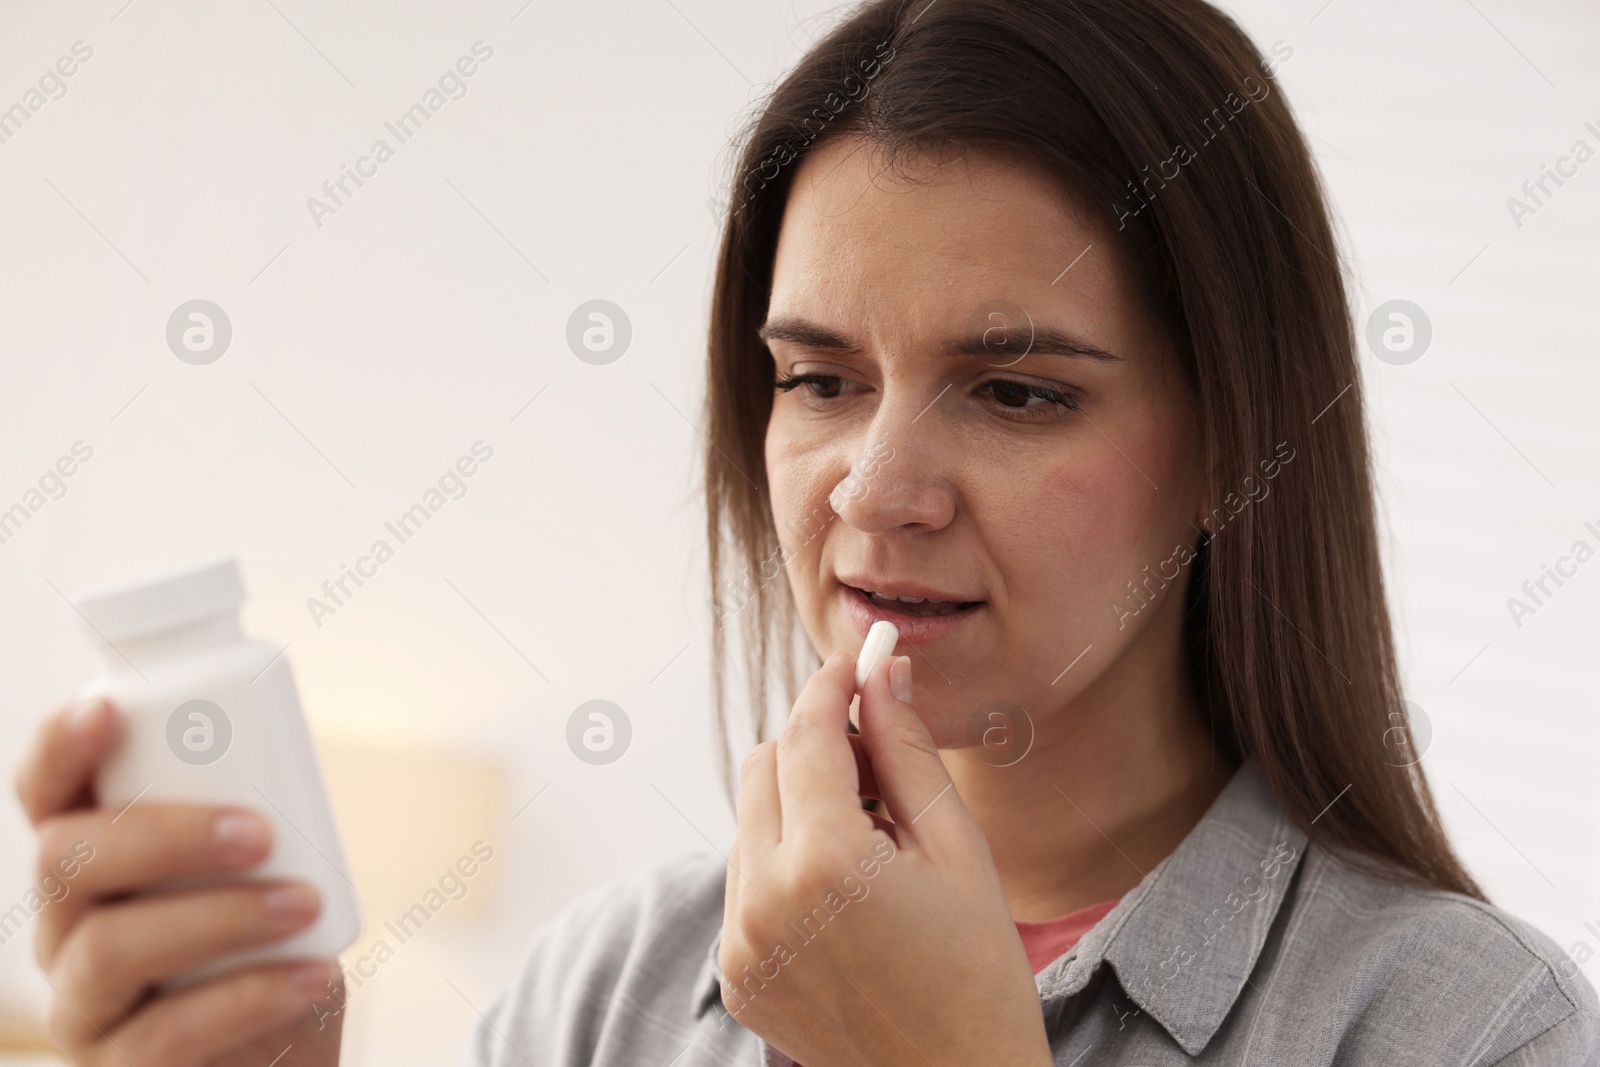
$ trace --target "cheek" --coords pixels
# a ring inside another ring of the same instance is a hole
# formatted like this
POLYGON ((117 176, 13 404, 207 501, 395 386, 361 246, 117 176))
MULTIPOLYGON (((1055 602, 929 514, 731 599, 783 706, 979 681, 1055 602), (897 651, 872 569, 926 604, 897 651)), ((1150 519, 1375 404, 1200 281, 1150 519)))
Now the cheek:
POLYGON ((1131 543, 1141 538, 1152 490, 1128 464, 1112 451, 1112 462, 1101 456, 1068 458, 1043 469, 996 503, 997 511, 986 523, 1006 545, 995 552, 1004 555, 1003 571, 1018 578, 1007 582, 1014 600, 1032 602, 1077 617, 1086 601, 1104 599, 1098 593, 1121 585, 1131 543))
POLYGON ((801 622, 816 649, 831 647, 827 633, 826 600, 819 585, 822 551, 833 523, 839 521, 828 499, 842 476, 834 473, 829 450, 808 442, 799 442, 784 434, 780 427, 769 427, 764 451, 772 517, 778 537, 781 580, 787 584, 801 622))
POLYGON ((806 516, 814 513, 818 506, 827 507, 827 497, 832 487, 823 484, 823 459, 815 448, 797 441, 783 431, 780 425, 769 426, 764 449, 767 480, 774 522, 782 544, 788 548, 797 535, 803 539, 803 528, 807 527, 806 516))
POLYGON ((1059 622, 1102 621, 1127 584, 1172 551, 1175 544, 1186 539, 1192 506, 1186 442, 1162 428, 1175 425, 1153 410, 1134 433, 1117 434, 1116 445, 1095 433, 1094 444, 1042 463, 1025 479, 1015 479, 991 499, 982 525, 998 539, 994 546, 1014 604, 1029 604, 1059 622))
POLYGON ((816 563, 829 525, 837 520, 829 501, 830 495, 842 476, 835 472, 836 461, 830 449, 786 434, 780 423, 769 426, 764 452, 772 516, 791 585, 804 609, 811 585, 804 576, 816 573, 816 563))

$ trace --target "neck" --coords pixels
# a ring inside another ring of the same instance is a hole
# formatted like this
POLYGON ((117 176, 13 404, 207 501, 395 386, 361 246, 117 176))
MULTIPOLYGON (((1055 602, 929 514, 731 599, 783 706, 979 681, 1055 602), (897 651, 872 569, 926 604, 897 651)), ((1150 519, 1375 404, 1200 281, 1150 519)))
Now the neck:
POLYGON ((1156 671, 1133 655, 1104 672, 1090 688, 1047 716, 1035 716, 1033 745, 1025 757, 1009 767, 991 767, 969 749, 946 749, 940 753, 964 802, 985 833, 1014 920, 1040 921, 1123 896, 1184 839, 1237 769, 1216 752, 1178 662, 1156 671))

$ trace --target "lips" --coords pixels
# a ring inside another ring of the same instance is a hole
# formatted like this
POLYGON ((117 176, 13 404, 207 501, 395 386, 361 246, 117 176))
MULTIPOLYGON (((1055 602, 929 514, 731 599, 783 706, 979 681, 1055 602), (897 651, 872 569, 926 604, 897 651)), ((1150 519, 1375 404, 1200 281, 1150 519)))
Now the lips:
POLYGON ((841 583, 879 610, 887 614, 915 618, 951 615, 970 610, 984 603, 981 599, 916 583, 876 579, 869 576, 840 576, 841 583))
MULTIPOLYGON (((885 619, 893 622, 899 632, 899 644, 917 646, 951 639, 977 625, 988 609, 984 601, 957 599, 963 595, 958 593, 942 598, 925 599, 919 604, 875 596, 870 586, 863 587, 841 582, 838 591, 845 621, 863 640, 875 622, 885 619)), ((919 590, 901 595, 918 597, 931 590, 919 590)))
POLYGON ((888 614, 905 615, 912 617, 923 617, 949 615, 977 606, 977 602, 942 601, 929 599, 914 599, 896 598, 856 588, 855 591, 876 607, 888 614))

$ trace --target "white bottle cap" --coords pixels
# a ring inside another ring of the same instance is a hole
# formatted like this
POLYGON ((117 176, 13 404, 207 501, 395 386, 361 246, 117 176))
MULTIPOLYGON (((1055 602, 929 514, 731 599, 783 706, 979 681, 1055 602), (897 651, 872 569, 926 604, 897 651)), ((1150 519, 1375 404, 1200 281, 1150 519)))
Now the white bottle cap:
POLYGON ((170 569, 134 579, 69 595, 68 599, 88 628, 102 639, 112 643, 153 634, 195 622, 217 614, 236 610, 245 598, 236 558, 229 556, 170 569))

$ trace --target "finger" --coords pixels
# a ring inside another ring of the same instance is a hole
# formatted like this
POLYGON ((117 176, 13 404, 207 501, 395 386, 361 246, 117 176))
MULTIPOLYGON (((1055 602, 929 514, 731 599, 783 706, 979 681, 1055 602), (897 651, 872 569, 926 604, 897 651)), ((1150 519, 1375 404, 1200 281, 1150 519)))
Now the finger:
POLYGON ((908 687, 910 680, 910 657, 891 657, 873 671, 862 690, 859 717, 862 742, 874 771, 878 787, 903 840, 908 838, 925 839, 930 828, 943 821, 935 817, 941 806, 955 807, 962 805, 932 737, 912 705, 895 697, 890 687, 890 669, 902 670, 908 687))
POLYGON ((765 742, 752 748, 741 765, 736 807, 737 841, 744 845, 744 853, 757 861, 781 840, 782 821, 777 782, 777 746, 775 742, 765 742))
POLYGON ((739 842, 736 836, 728 852, 728 866, 725 872, 725 916, 735 914, 738 902, 737 889, 737 883, 740 877, 740 866, 739 842))
POLYGON ((275 882, 158 893, 94 909, 71 929, 62 945, 55 968, 57 990, 74 1005, 82 1032, 77 1036, 85 1042, 123 1016, 147 988, 201 966, 231 950, 263 943, 309 925, 321 906, 316 888, 298 882, 275 882))
POLYGON ((109 702, 100 697, 91 697, 66 703, 46 718, 35 735, 28 754, 19 766, 15 784, 17 796, 31 824, 36 826, 43 820, 67 808, 89 802, 93 773, 121 734, 121 718, 109 702))
POLYGON ((896 826, 893 822, 876 812, 868 811, 867 813, 871 818, 875 827, 885 833, 898 848, 900 840, 896 826))
POLYGON ((735 965, 732 961, 741 944, 740 934, 744 927, 743 919, 745 906, 743 892, 746 885, 754 886, 750 876, 743 870, 739 835, 737 833, 728 853, 728 861, 724 882, 723 924, 717 952, 718 966, 728 974, 735 965))
POLYGON ((857 767, 847 734, 849 708, 855 693, 854 660, 848 653, 837 651, 831 654, 802 690, 778 740, 777 779, 785 831, 808 825, 838 827, 841 819, 860 813, 857 767))
POLYGON ((862 739, 859 734, 850 734, 848 738, 856 763, 858 779, 858 795, 861 797, 882 800, 883 798, 862 739))
MULTIPOLYGON (((300 963, 248 968, 160 997, 105 1036, 117 1054, 104 1058, 105 1063, 159 1064, 163 1067, 199 1067, 254 1040, 297 1022, 308 1023, 319 1016, 338 1011, 340 1003, 328 1003, 329 983, 337 978, 337 967, 329 961, 308 961, 300 963)), ((313 1026, 306 1029, 308 1039, 319 1031, 313 1026)))
POLYGON ((57 870, 63 856, 79 860, 77 872, 66 882, 67 895, 41 912, 35 947, 40 963, 48 967, 63 937, 84 911, 102 898, 152 888, 183 879, 236 873, 266 858, 272 843, 272 823, 249 809, 185 804, 139 803, 118 814, 99 808, 57 815, 40 825, 40 870, 57 870))

